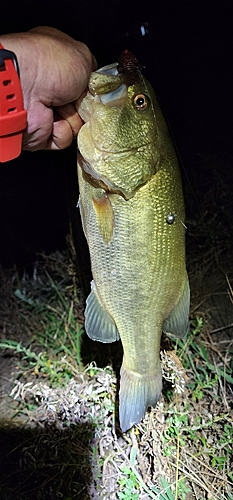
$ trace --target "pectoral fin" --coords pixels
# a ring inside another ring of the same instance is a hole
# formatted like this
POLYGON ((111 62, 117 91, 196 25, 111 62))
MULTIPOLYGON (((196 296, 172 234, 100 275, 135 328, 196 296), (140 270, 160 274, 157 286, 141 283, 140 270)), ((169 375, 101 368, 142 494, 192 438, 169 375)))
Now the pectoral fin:
POLYGON ((163 324, 163 330, 168 336, 182 338, 187 334, 189 327, 189 319, 190 297, 190 291, 189 287, 188 278, 187 278, 185 286, 184 291, 179 301, 163 324))
POLYGON ((112 238, 114 223, 114 216, 112 207, 111 203, 107 194, 105 193, 98 199, 92 199, 94 209, 96 214, 99 230, 103 238, 104 243, 108 244, 112 238))
POLYGON ((92 340, 99 341, 105 343, 111 343, 116 341, 120 339, 118 331, 116 325, 112 319, 103 307, 100 302, 97 296, 94 281, 92 281, 91 286, 91 292, 87 299, 86 303, 85 316, 85 329, 87 334, 92 340))

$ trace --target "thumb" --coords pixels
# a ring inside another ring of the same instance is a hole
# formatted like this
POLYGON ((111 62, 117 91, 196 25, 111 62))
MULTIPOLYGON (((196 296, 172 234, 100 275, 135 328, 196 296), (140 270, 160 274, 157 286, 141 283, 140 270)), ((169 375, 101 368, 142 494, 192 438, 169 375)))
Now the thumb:
POLYGON ((76 138, 79 131, 83 123, 73 104, 69 102, 69 104, 55 108, 55 119, 53 123, 53 127, 51 136, 48 141, 45 149, 49 149, 54 150, 63 149, 69 146, 72 142, 74 138, 76 138))

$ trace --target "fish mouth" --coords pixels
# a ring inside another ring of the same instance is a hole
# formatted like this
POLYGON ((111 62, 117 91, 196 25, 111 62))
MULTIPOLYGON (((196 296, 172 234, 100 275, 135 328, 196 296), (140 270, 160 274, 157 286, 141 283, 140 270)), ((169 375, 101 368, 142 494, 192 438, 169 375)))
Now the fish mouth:
POLYGON ((88 122, 90 120, 92 113, 92 108, 94 104, 101 104, 108 107, 115 107, 124 105, 127 99, 127 94, 128 88, 123 78, 119 73, 117 67, 117 62, 104 67, 96 71, 91 73, 88 87, 88 91, 85 97, 81 102, 78 111, 84 123, 88 122))
POLYGON ((115 106, 118 104, 124 104, 127 98, 128 88, 123 78, 119 73, 117 68, 118 64, 116 63, 104 67, 97 71, 92 73, 90 79, 88 87, 91 95, 93 95, 95 102, 99 102, 110 107, 115 106))
POLYGON ((125 84, 121 84, 121 85, 108 92, 102 94, 92 92, 90 89, 85 97, 81 103, 79 107, 78 112, 84 123, 90 121, 92 114, 92 108, 95 104, 100 105, 106 106, 110 108, 124 106, 127 100, 127 87, 125 84))
POLYGON ((93 95, 103 95, 112 92, 116 91, 124 82, 122 75, 119 74, 117 66, 117 63, 114 63, 99 69, 91 74, 88 86, 89 92, 93 95))

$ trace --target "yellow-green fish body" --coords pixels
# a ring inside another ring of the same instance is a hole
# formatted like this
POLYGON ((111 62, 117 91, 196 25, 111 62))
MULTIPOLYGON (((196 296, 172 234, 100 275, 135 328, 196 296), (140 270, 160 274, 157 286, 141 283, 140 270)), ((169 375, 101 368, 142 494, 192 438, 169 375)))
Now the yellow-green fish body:
POLYGON ((87 300, 85 325, 87 333, 94 341, 113 342, 120 337, 123 345, 124 355, 121 371, 120 394, 120 422, 123 432, 140 421, 149 405, 154 407, 161 393, 162 381, 159 352, 162 329, 176 336, 184 336, 188 327, 189 305, 189 289, 185 263, 185 233, 183 196, 177 160, 167 127, 151 87, 143 77, 135 58, 132 62, 127 51, 127 61, 121 59, 121 66, 111 65, 92 74, 89 86, 89 92, 81 104, 80 113, 86 123, 80 131, 78 142, 80 153, 78 170, 80 193, 80 206, 84 230, 89 246, 93 276, 92 291, 87 300))

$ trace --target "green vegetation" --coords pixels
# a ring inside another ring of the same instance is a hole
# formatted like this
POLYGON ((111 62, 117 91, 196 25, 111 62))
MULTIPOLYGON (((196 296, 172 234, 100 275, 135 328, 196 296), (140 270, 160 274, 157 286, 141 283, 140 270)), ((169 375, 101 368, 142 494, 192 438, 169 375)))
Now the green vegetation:
POLYGON ((120 490, 117 494, 118 498, 122 500, 138 500, 139 498, 139 491, 140 485, 138 480, 136 476, 133 471, 129 468, 127 466, 123 465, 124 466, 121 466, 122 477, 118 479, 118 485, 119 483, 120 490))
MULTIPOLYGON (((190 389, 198 391, 198 388, 209 389, 218 383, 219 376, 223 377, 228 383, 233 384, 233 379, 232 375, 233 371, 233 359, 232 357, 228 365, 224 364, 223 368, 215 366, 210 360, 209 352, 202 339, 201 334, 203 323, 203 317, 196 317, 192 324, 190 333, 187 338, 186 342, 182 342, 181 340, 177 340, 176 345, 176 350, 179 357, 184 366, 185 370, 192 368, 195 378, 194 382, 190 385, 190 389), (196 366, 196 361, 199 360, 198 369, 196 366)), ((203 397, 200 391, 199 397, 203 397)), ((193 395, 196 397, 197 393, 193 395)), ((209 343, 207 347, 210 347, 209 343)))
MULTIPOLYGON (((119 431, 116 413, 116 377, 111 367, 100 368, 93 362, 84 367, 81 350, 84 339, 82 326, 83 307, 79 300, 73 271, 69 274, 63 260, 64 268, 41 269, 36 283, 27 277, 17 283, 13 299, 19 313, 22 334, 20 343, 16 338, 1 338, 0 348, 15 358, 14 385, 11 394, 18 404, 15 416, 20 412, 26 414, 30 420, 44 428, 49 427, 49 436, 38 436, 20 452, 29 472, 34 474, 36 461, 41 472, 41 485, 45 480, 47 464, 51 461, 55 477, 59 477, 61 469, 65 471, 65 479, 47 483, 65 498, 88 498, 88 488, 95 488, 100 499, 139 500, 143 498, 163 500, 189 500, 196 498, 203 500, 232 500, 233 483, 232 468, 232 458, 233 428, 229 402, 230 386, 233 382, 232 371, 231 346, 227 344, 225 354, 221 354, 208 339, 205 323, 201 317, 196 317, 192 323, 190 333, 184 341, 178 340, 175 344, 175 355, 169 357, 169 350, 163 357, 164 378, 168 381, 159 405, 146 415, 145 419, 133 429, 123 435, 119 431), (54 457, 56 452, 60 463, 49 459, 49 449, 41 449, 47 438, 54 457), (85 468, 89 470, 85 479, 85 468)), ((45 491, 41 499, 50 498, 45 491)), ((31 498, 24 493, 25 500, 31 498)))
MULTIPOLYGON (((48 273, 46 273, 49 281, 49 288, 48 283, 40 288, 40 298, 32 297, 32 291, 27 293, 26 288, 15 290, 15 296, 24 306, 26 311, 21 314, 30 322, 31 317, 40 319, 37 323, 37 328, 34 329, 32 337, 23 346, 21 342, 6 339, 0 342, 0 348, 5 349, 11 349, 15 355, 19 355, 22 362, 19 367, 19 375, 23 372, 26 377, 28 369, 32 374, 46 378, 51 386, 64 386, 74 376, 80 373, 83 368, 81 357, 81 345, 83 330, 79 325, 74 314, 74 300, 70 300, 63 295, 59 289, 63 284, 56 285, 48 273), (34 351, 32 346, 35 346, 34 351)), ((37 290, 33 293, 37 294, 37 290)))
MULTIPOLYGON (((202 490, 211 495, 212 488, 203 481, 202 476, 193 471, 191 466, 192 460, 196 465, 196 470, 206 467, 206 474, 212 470, 215 474, 224 473, 226 491, 233 488, 231 466, 233 455, 233 426, 226 395, 222 393, 227 382, 233 384, 232 371, 232 360, 226 364, 222 357, 220 366, 214 365, 210 358, 211 346, 204 341, 203 329, 205 325, 202 318, 196 317, 186 341, 177 340, 176 345, 176 352, 188 375, 187 388, 188 398, 176 398, 166 411, 166 428, 163 434, 164 454, 172 459, 174 468, 176 472, 176 499, 187 499, 189 487, 179 480, 182 474, 192 483, 197 484, 202 490), (226 401, 227 411, 221 406, 224 400, 226 401), (207 410, 211 406, 211 410, 207 410)), ((214 500, 230 498, 228 493, 220 495, 217 491, 210 496, 214 500)), ((229 349, 228 358, 231 353, 229 349)))

